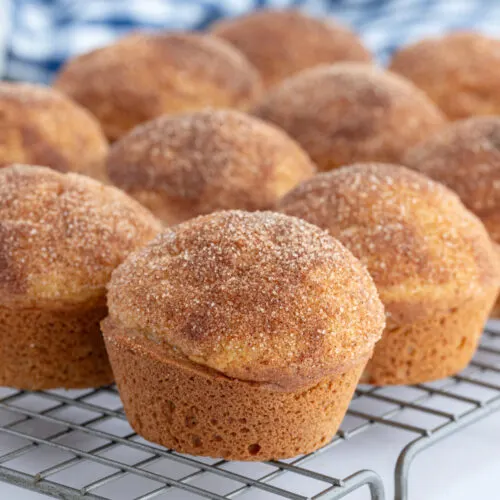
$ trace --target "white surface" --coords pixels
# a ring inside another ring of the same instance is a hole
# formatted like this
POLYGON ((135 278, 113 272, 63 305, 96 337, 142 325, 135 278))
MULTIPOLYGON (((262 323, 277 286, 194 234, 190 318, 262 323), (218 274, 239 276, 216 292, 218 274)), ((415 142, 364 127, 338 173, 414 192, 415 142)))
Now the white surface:
MULTIPOLYGON (((499 498, 500 445, 500 415, 496 414, 447 439, 424 452, 415 462, 411 473, 410 492, 410 500, 472 500, 493 500, 499 498)), ((321 459, 318 464, 320 470, 334 475, 351 474, 355 469, 371 467, 384 477, 388 495, 388 500, 392 499, 392 472, 398 446, 406 440, 407 433, 398 431, 398 440, 393 433, 386 433, 380 425, 372 430, 362 434, 347 446, 341 445, 327 458, 321 459)), ((46 499, 46 496, 9 485, 0 483, 0 500, 27 500, 46 499)), ((369 496, 368 491, 364 489, 347 497, 350 500, 368 500, 369 496)), ((266 499, 266 494, 260 495, 254 491, 250 497, 254 500, 266 499)), ((169 497, 176 500, 178 496, 169 497)))

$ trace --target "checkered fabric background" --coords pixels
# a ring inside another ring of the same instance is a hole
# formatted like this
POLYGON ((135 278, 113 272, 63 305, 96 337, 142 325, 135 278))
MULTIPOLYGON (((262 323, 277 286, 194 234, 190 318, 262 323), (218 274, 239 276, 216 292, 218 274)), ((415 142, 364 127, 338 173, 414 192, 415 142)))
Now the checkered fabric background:
POLYGON ((270 7, 279 8, 296 7, 318 17, 334 17, 349 25, 361 35, 365 42, 383 63, 396 47, 423 37, 454 30, 467 28, 498 36, 500 25, 500 0, 136 0, 0 0, 0 24, 3 16, 7 18, 8 31, 6 49, 5 77, 10 79, 49 82, 58 68, 67 58, 108 43, 132 29, 166 29, 170 30, 203 29, 218 18, 239 15, 257 8, 270 7))

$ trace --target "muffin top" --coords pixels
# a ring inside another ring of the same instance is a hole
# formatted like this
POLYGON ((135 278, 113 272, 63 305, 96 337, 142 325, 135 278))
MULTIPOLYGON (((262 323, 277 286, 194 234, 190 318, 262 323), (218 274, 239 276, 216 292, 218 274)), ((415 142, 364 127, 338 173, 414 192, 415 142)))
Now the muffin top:
POLYGON ((466 206, 481 218, 494 240, 500 243, 500 117, 474 117, 469 119, 455 122, 408 151, 404 159, 404 164, 446 185, 457 193, 466 206))
POLYGON ((196 218, 165 231, 144 248, 133 254, 114 272, 108 288, 109 318, 135 335, 145 335, 157 342, 165 343, 192 361, 238 379, 266 383, 287 390, 314 384, 329 374, 341 372, 369 355, 384 326, 383 310, 371 278, 351 253, 324 231, 299 219, 269 212, 226 211, 196 218))
POLYGON ((236 111, 228 110, 206 110, 176 115, 166 115, 139 126, 112 146, 107 163, 109 177, 114 184, 128 192, 168 223, 176 223, 198 215, 224 209, 258 210, 271 208, 279 198, 301 181, 313 175, 315 167, 300 147, 282 131, 257 119, 236 111))
POLYGON ((77 57, 66 64, 55 81, 55 86, 89 109, 96 115, 109 139, 113 141, 138 124, 162 114, 200 109, 206 107, 233 107, 241 109, 247 109, 261 91, 260 77, 255 69, 239 51, 224 41, 212 36, 192 33, 176 34, 138 34, 126 36, 114 44, 77 57))
POLYGON ((480 221, 462 205, 458 197, 444 186, 404 167, 385 164, 359 164, 318 175, 307 181, 284 197, 279 208, 287 214, 300 217, 325 229, 344 244, 367 267, 377 287, 389 319, 395 322, 406 322, 421 316, 446 311, 483 292, 485 288, 497 286, 500 281, 500 269, 493 245, 480 221))
POLYGON ((334 65, 310 69, 286 80, 268 93, 254 111, 256 115, 281 127, 305 149, 320 170, 328 170, 357 161, 400 161, 405 150, 424 139, 427 135, 441 127, 446 120, 434 104, 416 87, 402 78, 371 65, 355 63, 339 63, 334 65))
POLYGON ((429 38, 403 48, 396 52, 390 64, 390 69, 406 77, 427 93, 430 97, 450 119, 460 119, 475 115, 485 115, 500 114, 500 41, 478 33, 466 32, 456 32, 437 38, 429 38))
POLYGON ((120 191, 78 174, 62 174, 44 167, 16 165, 0 169, 0 293, 2 305, 7 306, 64 308, 104 299, 105 287, 114 268, 133 250, 144 244, 160 230, 160 224, 146 209, 120 191))
POLYGON ((105 159, 107 152, 107 142, 97 120, 83 108, 56 90, 39 85, 16 83, 0 82, 0 167, 16 163, 29 163, 47 166, 59 171, 66 172, 70 171, 85 174, 98 179, 105 179, 105 159))
POLYGON ((342 61, 351 61, 370 62, 371 56, 358 37, 347 28, 330 20, 326 22, 306 15, 296 10, 269 10, 263 9, 243 16, 218 22, 213 26, 212 32, 227 41, 240 50, 259 71, 265 86, 269 87, 298 72, 314 66, 342 61))

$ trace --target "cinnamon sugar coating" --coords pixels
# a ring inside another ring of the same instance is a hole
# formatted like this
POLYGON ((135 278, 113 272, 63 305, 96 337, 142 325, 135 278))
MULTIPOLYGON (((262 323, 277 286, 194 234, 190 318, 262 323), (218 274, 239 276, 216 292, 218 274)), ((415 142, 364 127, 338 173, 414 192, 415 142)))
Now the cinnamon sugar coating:
POLYGON ((458 32, 445 35, 439 38, 429 38, 403 48, 396 52, 390 64, 390 69, 406 77, 425 92, 451 120, 466 118, 475 115, 495 115, 500 113, 500 40, 477 33, 469 32, 458 32))
POLYGON ((327 22, 309 16, 296 10, 269 10, 263 9, 243 16, 218 22, 212 27, 212 33, 222 38, 240 50, 259 71, 267 88, 298 72, 314 66, 342 61, 351 61, 370 62, 371 56, 356 34, 345 27, 331 20, 327 22))
POLYGON ((495 242, 500 243, 500 117, 475 117, 456 122, 409 150, 404 159, 404 164, 446 185, 458 194, 464 204, 481 219, 495 242))
POLYGON ((137 33, 126 37, 111 45, 80 56, 68 62, 57 77, 54 85, 91 111, 99 119, 108 138, 114 141, 135 126, 162 114, 200 109, 207 107, 232 107, 240 109, 248 108, 261 91, 260 76, 243 55, 229 44, 210 35, 189 33, 179 34, 153 34, 137 33))
POLYGON ((47 166, 62 172, 70 171, 87 175, 101 180, 105 179, 105 159, 108 147, 107 142, 97 120, 86 110, 57 90, 34 84, 0 82, 0 168, 15 163, 23 163, 47 166))
POLYGON ((284 390, 294 390, 312 385, 327 376, 345 371, 369 356, 382 331, 384 320, 383 310, 371 278, 350 252, 325 232, 301 220, 276 213, 228 211, 200 217, 166 230, 144 248, 133 254, 115 270, 108 288, 109 317, 120 330, 147 337, 157 343, 171 347, 178 354, 201 366, 208 367, 229 377, 261 383, 284 390))
POLYGON ((277 200, 297 184, 314 174, 315 168, 303 150, 280 130, 273 126, 239 112, 230 110, 206 110, 197 112, 162 116, 137 127, 113 145, 107 161, 108 175, 113 183, 133 196, 166 223, 173 224, 200 215, 223 209, 263 210, 273 207, 277 200))
POLYGON ((323 66, 307 70, 286 80, 271 90, 253 110, 256 115, 281 127, 304 148, 320 170, 330 170, 346 164, 362 161, 399 162, 405 151, 444 125, 445 118, 436 106, 429 100, 425 94, 407 80, 371 65, 356 63, 339 63, 329 66, 323 66))
POLYGON ((498 287, 500 280, 500 270, 495 250, 484 227, 478 219, 464 207, 457 196, 445 187, 415 172, 399 166, 383 164, 358 164, 315 176, 285 196, 278 207, 285 213, 299 217, 328 230, 330 234, 339 239, 367 268, 374 280, 391 324, 402 324, 447 311, 498 287))
POLYGON ((102 303, 104 299, 105 287, 113 269, 131 252, 153 237, 160 230, 160 223, 144 208, 119 190, 104 185, 87 177, 74 174, 62 174, 48 168, 23 165, 17 165, 0 169, 0 294, 3 307, 30 307, 55 309, 69 307, 79 307, 83 304, 102 303))

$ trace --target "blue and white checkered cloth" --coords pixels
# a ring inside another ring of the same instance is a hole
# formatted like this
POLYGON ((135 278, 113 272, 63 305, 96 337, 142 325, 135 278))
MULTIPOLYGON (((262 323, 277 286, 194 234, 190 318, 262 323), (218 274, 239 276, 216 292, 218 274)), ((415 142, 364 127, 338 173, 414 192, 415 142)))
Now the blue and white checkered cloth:
MULTIPOLYGON (((500 23, 500 0, 218 0, 10 0, 10 31, 7 40, 6 77, 10 79, 49 82, 60 65, 69 57, 109 43, 132 29, 200 30, 218 18, 239 15, 258 8, 269 7, 279 8, 296 7, 318 17, 332 16, 349 25, 361 35, 367 45, 383 63, 396 47, 423 37, 459 29, 469 28, 493 35, 498 35, 500 23)), ((0 0, 0 9, 3 3, 9 0, 0 0)))

